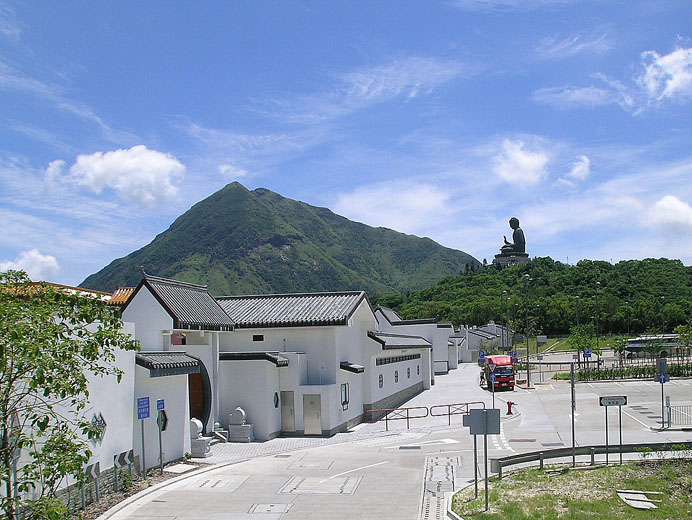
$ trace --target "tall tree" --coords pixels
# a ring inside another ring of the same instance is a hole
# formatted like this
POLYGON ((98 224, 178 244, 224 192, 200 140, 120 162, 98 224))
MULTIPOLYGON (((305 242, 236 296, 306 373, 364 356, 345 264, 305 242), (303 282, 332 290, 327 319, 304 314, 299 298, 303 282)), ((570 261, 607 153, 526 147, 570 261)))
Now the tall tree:
POLYGON ((123 332, 118 310, 107 306, 97 298, 68 293, 57 287, 42 283, 32 284, 24 272, 17 271, 0 272, 0 481, 4 486, 0 499, 0 509, 8 519, 15 519, 20 510, 23 518, 36 519, 63 518, 64 508, 56 498, 56 492, 66 476, 71 475, 78 481, 83 478, 83 467, 91 456, 88 440, 103 433, 82 414, 89 397, 89 377, 116 377, 119 381, 122 373, 114 364, 117 349, 136 350, 139 344, 123 332))

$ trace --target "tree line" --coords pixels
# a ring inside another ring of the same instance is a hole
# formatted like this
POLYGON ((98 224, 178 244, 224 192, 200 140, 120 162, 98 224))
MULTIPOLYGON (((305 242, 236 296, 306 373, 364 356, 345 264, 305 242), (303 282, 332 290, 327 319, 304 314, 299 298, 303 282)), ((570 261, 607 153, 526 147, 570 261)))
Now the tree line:
POLYGON ((455 325, 483 325, 492 320, 498 323, 506 323, 519 332, 525 332, 527 313, 530 334, 568 335, 572 326, 579 324, 593 324, 601 334, 637 334, 647 332, 671 332, 679 325, 686 323, 692 314, 692 268, 684 265, 680 260, 660 259, 628 260, 612 264, 605 261, 581 260, 575 265, 566 264, 547 257, 539 257, 527 264, 502 268, 491 266, 468 270, 454 277, 446 277, 436 285, 410 294, 376 295, 371 298, 374 304, 394 308, 404 319, 431 317, 452 321, 455 325))

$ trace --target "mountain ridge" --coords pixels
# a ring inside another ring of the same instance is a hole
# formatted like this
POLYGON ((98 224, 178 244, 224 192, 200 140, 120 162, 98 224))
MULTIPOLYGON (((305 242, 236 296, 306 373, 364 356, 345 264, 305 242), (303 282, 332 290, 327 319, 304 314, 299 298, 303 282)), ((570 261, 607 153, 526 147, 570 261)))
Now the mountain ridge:
POLYGON ((433 285, 442 278, 480 265, 478 260, 464 252, 444 247, 430 239, 405 234, 383 227, 371 227, 336 214, 329 209, 286 198, 263 187, 250 191, 238 182, 234 182, 195 204, 148 244, 124 257, 116 259, 99 271, 86 278, 81 285, 91 289, 112 290, 117 286, 136 284, 141 277, 140 265, 153 274, 208 285, 212 293, 218 295, 357 290, 383 294, 412 291, 433 285))

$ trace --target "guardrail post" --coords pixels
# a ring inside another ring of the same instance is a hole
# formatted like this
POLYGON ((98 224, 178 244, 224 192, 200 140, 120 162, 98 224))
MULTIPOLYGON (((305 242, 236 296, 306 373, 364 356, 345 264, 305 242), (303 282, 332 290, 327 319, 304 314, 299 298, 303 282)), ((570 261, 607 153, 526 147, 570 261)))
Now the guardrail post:
POLYGON ((595 448, 591 447, 590 450, 591 463, 590 464, 592 467, 595 463, 595 448))
POLYGON ((411 409, 407 408, 406 411, 407 431, 410 427, 409 422, 410 410, 411 409))
POLYGON ((385 419, 386 431, 388 431, 388 422, 389 418, 388 416, 389 414, 385 412, 385 419))
POLYGON ((544 469, 544 454, 545 453, 541 452, 539 454, 540 467, 539 465, 541 471, 542 470, 544 469))
POLYGON ((448 404, 448 425, 451 425, 451 404, 448 404))
POLYGON ((497 462, 499 462, 499 466, 498 477, 501 481, 502 478, 503 471, 502 473, 503 466, 503 462, 501 460, 497 462))

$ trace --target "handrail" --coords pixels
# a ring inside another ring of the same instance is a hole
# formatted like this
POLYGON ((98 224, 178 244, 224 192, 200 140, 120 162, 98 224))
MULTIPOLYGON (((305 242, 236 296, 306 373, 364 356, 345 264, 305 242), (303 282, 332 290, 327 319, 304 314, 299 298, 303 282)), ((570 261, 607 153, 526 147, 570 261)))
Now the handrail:
MULTIPOLYGON (((608 445, 581 446, 573 448, 569 447, 560 448, 530 452, 498 458, 491 458, 491 472, 498 473, 498 477, 502 480, 502 474, 503 468, 509 467, 518 464, 535 461, 541 461, 541 466, 544 459, 567 457, 573 454, 578 455, 591 455, 591 463, 593 466, 595 454, 609 454, 620 453, 620 444, 608 445)), ((692 442, 684 442, 674 443, 668 442, 666 443, 654 443, 622 444, 622 453, 634 453, 643 448, 648 448, 652 450, 669 450, 674 446, 683 445, 692 450, 692 442)))
POLYGON ((430 416, 448 416, 448 424, 451 425, 451 416, 456 415, 469 414, 470 406, 477 404, 485 408, 485 403, 481 402, 470 402, 466 403, 459 403, 439 405, 434 405, 429 408, 429 412, 430 416), (448 409, 446 413, 435 413, 435 409, 444 409, 448 409))
POLYGON ((410 419, 426 418, 429 414, 429 411, 427 407, 407 407, 409 408, 379 409, 368 410, 364 412, 364 422, 375 423, 383 420, 381 416, 376 419, 367 420, 367 414, 384 414, 384 419, 386 427, 386 431, 388 431, 388 422, 394 420, 406 420, 407 424, 407 429, 410 428, 410 419), (411 415, 411 410, 425 410, 425 415, 411 415))

